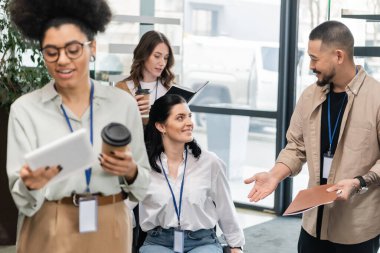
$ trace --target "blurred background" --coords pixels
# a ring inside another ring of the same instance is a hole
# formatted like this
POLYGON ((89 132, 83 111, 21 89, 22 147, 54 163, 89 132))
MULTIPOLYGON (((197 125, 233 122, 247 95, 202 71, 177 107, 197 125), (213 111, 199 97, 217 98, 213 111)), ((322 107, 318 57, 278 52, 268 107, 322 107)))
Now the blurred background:
POLYGON ((195 137, 201 145, 217 153, 227 163, 227 172, 236 206, 280 214, 299 190, 307 186, 307 168, 296 178, 288 180, 275 194, 256 204, 249 203, 246 197, 250 188, 242 183, 243 179, 248 177, 259 171, 270 169, 273 165, 277 154, 284 145, 285 131, 296 100, 304 89, 315 81, 315 77, 309 70, 309 57, 307 53, 308 36, 311 30, 320 23, 329 19, 344 22, 354 34, 355 41, 356 63, 364 66, 367 72, 376 78, 380 78, 380 62, 377 58, 379 22, 380 0, 302 0, 296 1, 278 0, 109 0, 116 16, 105 34, 98 36, 98 54, 94 69, 96 78, 102 80, 107 84, 120 80, 129 74, 133 50, 144 32, 153 29, 164 33, 172 44, 175 54, 175 65, 176 83, 195 90, 206 81, 211 81, 192 102, 195 126, 195 137))

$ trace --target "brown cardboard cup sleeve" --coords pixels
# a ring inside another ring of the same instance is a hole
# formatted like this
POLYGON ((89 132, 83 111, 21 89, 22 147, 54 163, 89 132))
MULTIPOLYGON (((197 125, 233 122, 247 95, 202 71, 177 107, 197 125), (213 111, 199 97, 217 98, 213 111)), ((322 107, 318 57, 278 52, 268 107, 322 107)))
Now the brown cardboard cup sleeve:
POLYGON ((103 141, 102 146, 102 152, 108 155, 112 155, 111 152, 115 150, 120 151, 125 151, 132 138, 130 132, 128 128, 122 124, 118 123, 110 123, 103 128, 101 132, 101 136, 103 141))

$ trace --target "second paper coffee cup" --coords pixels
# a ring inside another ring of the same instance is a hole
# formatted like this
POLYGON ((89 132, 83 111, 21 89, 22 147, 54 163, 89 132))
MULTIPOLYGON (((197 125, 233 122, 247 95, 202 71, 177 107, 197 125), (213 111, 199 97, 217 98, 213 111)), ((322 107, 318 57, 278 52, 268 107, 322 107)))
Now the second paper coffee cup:
MULTIPOLYGON (((144 96, 143 100, 144 100, 150 101, 150 90, 148 89, 138 89, 135 94, 136 95, 142 95, 144 96)), ((149 120, 149 113, 144 113, 146 114, 141 115, 143 123, 143 125, 147 125, 147 124, 149 120)))
POLYGON ((101 136, 103 141, 102 148, 102 153, 104 153, 108 155, 112 155, 110 151, 126 151, 127 146, 131 141, 131 134, 127 127, 119 123, 111 123, 107 125, 102 129, 101 136))
MULTIPOLYGON (((142 95, 144 96, 143 100, 148 100, 149 102, 150 98, 150 93, 149 89, 138 89, 135 94, 136 95, 142 95)), ((143 116, 145 116, 144 114, 143 116)), ((146 116, 148 116, 147 114, 146 116)))

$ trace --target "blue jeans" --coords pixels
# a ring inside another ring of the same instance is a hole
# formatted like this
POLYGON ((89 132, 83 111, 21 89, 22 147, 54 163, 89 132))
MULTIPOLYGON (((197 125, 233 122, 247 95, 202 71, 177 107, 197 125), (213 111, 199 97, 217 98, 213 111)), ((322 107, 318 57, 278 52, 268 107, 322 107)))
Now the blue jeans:
MULTIPOLYGON (((196 231, 184 231, 184 253, 222 253, 223 251, 221 246, 213 229, 203 229, 196 231)), ((169 229, 165 229, 158 227, 147 232, 147 236, 145 241, 143 245, 138 252, 142 253, 173 253, 174 231, 173 227, 169 229)))

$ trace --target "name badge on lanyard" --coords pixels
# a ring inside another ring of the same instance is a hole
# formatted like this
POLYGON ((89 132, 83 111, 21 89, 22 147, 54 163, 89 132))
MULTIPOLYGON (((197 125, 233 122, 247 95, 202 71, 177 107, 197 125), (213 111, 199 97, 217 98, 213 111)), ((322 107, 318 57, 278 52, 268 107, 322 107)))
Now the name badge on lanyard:
POLYGON ((81 197, 79 200, 79 232, 82 233, 92 232, 96 232, 98 227, 98 206, 97 197, 95 196, 89 196, 87 197, 81 197))
POLYGON ((173 203, 177 217, 178 221, 178 227, 174 229, 174 234, 173 251, 179 253, 183 253, 184 251, 184 232, 181 228, 180 217, 182 205, 183 187, 184 187, 185 175, 187 161, 187 157, 188 153, 186 148, 185 153, 185 163, 184 168, 181 185, 180 194, 179 204, 177 208, 177 204, 176 199, 168 178, 165 171, 160 157, 159 156, 159 160, 161 164, 161 168, 162 170, 170 190, 172 197, 173 203))
POLYGON ((184 231, 179 228, 178 228, 174 230, 174 240, 173 251, 179 253, 183 253, 184 251, 184 231))
POLYGON ((333 159, 333 155, 329 154, 330 153, 325 153, 323 157, 323 178, 327 178, 326 179, 330 176, 329 175, 330 172, 333 159))
MULTIPOLYGON (((91 167, 85 171, 86 183, 86 192, 89 196, 81 197, 79 200, 79 233, 93 232, 97 231, 98 223, 98 210, 97 197, 91 195, 90 190, 90 184, 92 172, 91 167)), ((94 85, 91 80, 90 99, 90 141, 93 145, 93 107, 94 85)), ((71 132, 75 131, 74 130, 70 122, 70 120, 62 104, 60 105, 61 109, 63 113, 67 124, 71 132)))

